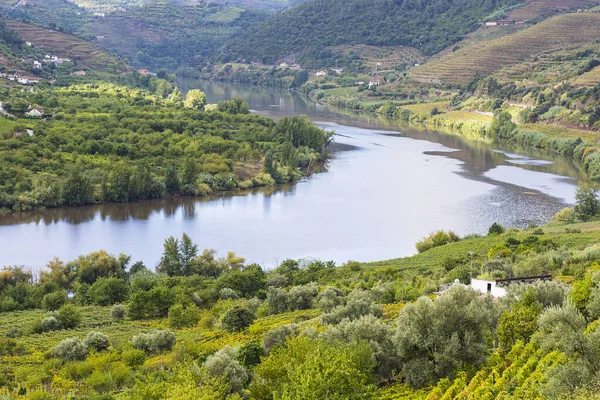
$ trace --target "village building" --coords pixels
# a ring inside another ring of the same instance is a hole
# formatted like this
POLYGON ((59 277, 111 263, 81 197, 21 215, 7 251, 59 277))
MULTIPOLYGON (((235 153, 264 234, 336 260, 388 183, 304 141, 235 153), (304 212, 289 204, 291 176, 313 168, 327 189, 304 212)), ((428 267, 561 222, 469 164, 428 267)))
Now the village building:
POLYGON ((77 70, 79 71, 75 71, 71 74, 74 75, 79 76, 83 76, 87 74, 87 72, 83 70, 77 70))
POLYGON ((480 292, 485 295, 490 295, 493 297, 502 297, 506 296, 506 289, 502 288, 497 285, 496 281, 492 281, 475 279, 471 279, 470 287, 480 292))
POLYGON ((342 74, 343 70, 343 68, 331 68, 331 71, 333 71, 337 73, 338 74, 342 74))
POLYGON ((43 67, 41 62, 37 61, 33 61, 33 67, 38 69, 42 69, 42 67, 43 67))
POLYGON ((323 70, 318 72, 314 75, 317 77, 322 77, 327 75, 327 72, 323 70))
POLYGON ((29 111, 26 114, 27 116, 40 118, 43 117, 44 113, 44 109, 40 107, 34 106, 35 107, 31 107, 29 111))
POLYGON ((511 25, 517 23, 513 20, 497 20, 493 21, 489 21, 485 23, 485 26, 498 26, 511 25))
POLYGON ((380 78, 376 77, 375 77, 371 79, 369 83, 369 88, 370 88, 374 86, 378 86, 382 83, 381 82, 380 78))
POLYGON ((153 74, 148 70, 144 68, 140 68, 142 69, 138 69, 138 73, 140 73, 142 75, 148 76, 153 74))

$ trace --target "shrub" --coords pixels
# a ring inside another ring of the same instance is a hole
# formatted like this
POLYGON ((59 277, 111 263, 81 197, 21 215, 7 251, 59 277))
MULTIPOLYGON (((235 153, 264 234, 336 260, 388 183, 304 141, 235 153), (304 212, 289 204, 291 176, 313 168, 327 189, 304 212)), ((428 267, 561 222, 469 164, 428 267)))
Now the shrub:
POLYGON ((505 258, 510 257, 512 253, 510 249, 507 247, 503 245, 497 245, 493 247, 488 251, 488 259, 499 258, 505 258))
POLYGON ((73 337, 62 340, 62 341, 57 345, 52 349, 51 354, 55 357, 59 358, 64 361, 70 361, 81 360, 85 359, 87 353, 87 349, 84 343, 79 338, 73 337))
POLYGON ((66 293, 63 291, 58 291, 56 292, 49 293, 43 296, 42 303, 42 307, 47 310, 52 311, 58 310, 61 307, 66 303, 67 299, 66 293))
POLYGON ((169 326, 173 328, 177 328, 190 327, 194 326, 200 319, 200 313, 196 306, 185 307, 180 304, 176 304, 169 309, 168 316, 169 326))
POLYGON ((334 307, 344 304, 344 298, 343 294, 340 290, 330 286, 327 286, 317 297, 317 303, 319 308, 325 312, 330 312, 334 307))
POLYGON ((132 345, 136 348, 144 351, 149 354, 155 353, 159 353, 163 351, 170 351, 176 342, 176 337, 171 331, 165 330, 156 330, 150 333, 143 333, 136 335, 132 338, 132 345))
POLYGON ((111 317, 115 320, 121 320, 125 318, 126 313, 126 309, 124 305, 120 304, 116 304, 112 306, 111 311, 111 317))
POLYGON ((223 288, 219 291, 219 295, 221 299, 225 300, 229 299, 233 299, 235 300, 239 299, 239 296, 235 290, 228 288, 223 288))
POLYGON ((249 378, 247 372, 238 360, 238 354, 236 350, 230 346, 226 346, 212 355, 208 357, 204 364, 207 372, 212 378, 225 378, 229 384, 229 392, 231 393, 240 392, 243 388, 249 378))
POLYGON ((488 230, 488 235, 490 236, 503 234, 505 232, 505 228, 501 225, 496 222, 494 222, 490 227, 488 230))
POLYGON ((461 239, 452 231, 447 232, 440 230, 432 233, 428 236, 416 243, 416 247, 419 253, 421 253, 435 247, 441 246, 452 242, 456 242, 461 239))
POLYGON ((78 327, 81 323, 82 318, 81 314, 78 309, 74 305, 66 304, 60 308, 58 312, 59 316, 58 318, 62 325, 64 329, 73 329, 78 327))
POLYGON ((584 183, 578 186, 576 193, 576 203, 575 210, 578 216, 584 221, 598 214, 600 207, 600 202, 596 191, 590 184, 584 183))
POLYGON ((87 293, 87 298, 94 304, 104 306, 106 306, 127 300, 129 290, 129 286, 125 280, 112 277, 107 278, 100 278, 92 284, 87 293))
POLYGON ((327 324, 336 324, 345 319, 354 320, 366 315, 374 315, 378 317, 383 317, 383 312, 381 306, 374 304, 370 293, 366 291, 358 289, 354 289, 348 296, 346 304, 335 308, 330 312, 321 316, 322 321, 327 324))
POLYGON ((85 380, 85 386, 90 387, 99 393, 107 392, 116 389, 116 384, 112 376, 109 372, 96 371, 85 380))
POLYGON ((146 359, 146 353, 142 350, 133 348, 123 351, 122 358, 125 364, 130 367, 135 368, 143 365, 146 359))
POLYGON ((313 282, 306 285, 301 285, 292 287, 288 292, 287 296, 288 306, 291 311, 298 310, 302 310, 309 309, 313 307, 313 300, 317 297, 318 289, 317 283, 313 282))
POLYGON ((41 327, 44 332, 59 330, 63 328, 62 324, 57 317, 58 317, 57 313, 49 312, 41 321, 41 327))
POLYGON ((267 302, 269 314, 277 314, 285 312, 287 309, 287 302, 288 296, 286 290, 281 288, 269 287, 267 294, 267 302))
POLYGON ((264 346, 260 342, 256 341, 252 341, 241 346, 238 351, 238 359, 243 367, 250 368, 257 365, 261 362, 261 357, 267 355, 264 346))
POLYGON ((100 332, 94 331, 90 331, 86 336, 83 342, 85 346, 89 349, 94 349, 99 352, 107 350, 110 344, 108 337, 104 334, 100 332))
POLYGON ((298 334, 298 327, 294 324, 289 324, 275 327, 268 331, 263 338, 263 343, 266 350, 269 353, 275 348, 285 343, 288 338, 294 336, 298 334))
POLYGON ((240 331, 246 328, 251 325, 255 318, 251 312, 245 308, 239 306, 235 306, 224 315, 221 321, 222 328, 230 332, 240 331))

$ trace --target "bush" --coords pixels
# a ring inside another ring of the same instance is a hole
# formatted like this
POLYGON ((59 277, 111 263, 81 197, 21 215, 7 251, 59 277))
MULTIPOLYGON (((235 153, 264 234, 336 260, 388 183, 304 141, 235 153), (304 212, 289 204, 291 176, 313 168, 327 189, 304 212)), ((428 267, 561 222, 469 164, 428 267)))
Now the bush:
POLYGON ((81 314, 78 309, 74 305, 66 304, 60 308, 58 312, 59 316, 58 318, 62 325, 64 329, 73 329, 78 327, 81 323, 82 318, 81 314))
POLYGON ((488 230, 488 236, 499 235, 504 233, 505 232, 505 228, 501 225, 496 222, 494 222, 490 227, 488 230))
POLYGON ((317 283, 313 282, 306 285, 301 285, 292 287, 288 292, 287 296, 288 308, 292 311, 309 309, 313 307, 313 300, 317 297, 318 289, 317 283))
POLYGON ((122 352, 122 358, 125 364, 130 367, 135 368, 143 365, 146 359, 146 353, 142 350, 133 348, 135 349, 129 349, 122 352))
POLYGON ((121 304, 115 304, 111 309, 111 317, 115 320, 121 320, 125 318, 126 312, 126 307, 121 304))
POLYGON ((166 330, 156 330, 150 333, 143 333, 136 335, 132 338, 132 344, 134 348, 145 351, 147 354, 159 353, 163 351, 170 351, 173 347, 176 341, 176 338, 173 332, 166 330))
POLYGON ((41 321, 41 325, 42 331, 47 332, 63 329, 62 323, 58 320, 58 314, 54 312, 54 313, 51 312, 46 315, 41 321))
POLYGON ((204 364, 207 372, 211 377, 219 379, 224 378, 229 382, 229 393, 240 392, 243 388, 249 378, 247 373, 238 360, 238 355, 236 350, 230 346, 226 346, 212 355, 208 357, 204 364))
POLYGON ((576 193, 576 203, 575 210, 580 219, 585 221, 592 217, 597 215, 600 209, 600 202, 596 191, 590 184, 584 183, 578 186, 576 193))
POLYGON ((225 300, 229 299, 233 299, 235 300, 239 299, 239 296, 235 290, 228 288, 223 288, 219 291, 219 295, 221 299, 225 300))
POLYGON ((63 340, 57 345, 52 349, 51 354, 55 357, 59 358, 64 361, 69 361, 82 360, 86 358, 87 352, 87 348, 80 338, 72 337, 63 340))
POLYGON ((424 252, 432 248, 444 245, 453 242, 457 242, 461 239, 452 231, 447 232, 440 230, 432 233, 428 236, 416 243, 416 247, 419 253, 424 252))
POLYGON ((366 315, 374 315, 378 317, 383 317, 383 312, 381 306, 374 304, 370 293, 366 291, 358 289, 354 289, 349 295, 345 305, 336 307, 331 312, 321 316, 322 321, 327 324, 339 324, 343 319, 354 320, 366 315))
POLYGON ((261 361, 261 357, 266 355, 265 349, 261 343, 257 341, 254 341, 244 344, 239 348, 238 355, 238 359, 242 366, 249 368, 258 365, 261 361))
POLYGON ((570 208, 566 207, 556 213, 552 218, 552 222, 557 223, 570 224, 575 222, 577 218, 577 213, 574 208, 570 208))
POLYGON ((289 325, 284 325, 275 327, 268 331, 263 338, 263 343, 266 350, 269 354, 274 348, 284 344, 288 338, 294 336, 298 334, 298 328, 294 323, 289 325))
POLYGON ((287 305, 288 295, 286 290, 281 288, 269 287, 267 294, 267 302, 269 314, 277 314, 285 312, 287 309, 287 305))
POLYGON ((93 349, 99 352, 107 350, 110 344, 108 337, 104 334, 100 332, 94 331, 90 331, 86 336, 83 342, 88 349, 88 350, 93 349))
POLYGON ((235 307, 227 312, 222 318, 221 323, 222 328, 230 332, 240 331, 246 328, 251 325, 255 318, 251 312, 245 308, 239 306, 235 306, 235 307))
POLYGON ((112 277, 107 278, 100 278, 92 284, 87 293, 87 298, 94 304, 104 306, 106 306, 127 300, 129 290, 129 286, 125 280, 112 277))
POLYGON ((317 303, 319 308, 325 312, 330 312, 334 307, 344 304, 344 298, 343 294, 340 290, 330 286, 327 286, 317 297, 317 303))
POLYGON ((66 293, 63 291, 58 291, 56 292, 49 293, 43 296, 42 303, 42 307, 47 310, 52 311, 58 310, 61 307, 66 303, 67 299, 66 293))
POLYGON ((200 313, 197 307, 193 306, 185 307, 180 304, 176 304, 169 309, 168 316, 169 326, 173 328, 177 328, 190 327, 194 326, 200 319, 200 313))

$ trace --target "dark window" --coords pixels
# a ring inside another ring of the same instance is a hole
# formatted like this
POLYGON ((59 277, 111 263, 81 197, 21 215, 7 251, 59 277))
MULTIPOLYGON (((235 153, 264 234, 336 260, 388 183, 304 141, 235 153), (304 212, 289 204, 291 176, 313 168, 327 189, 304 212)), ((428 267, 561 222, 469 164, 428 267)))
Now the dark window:
POLYGON ((492 285, 493 284, 489 283, 487 285, 487 291, 489 294, 492 290, 492 285))

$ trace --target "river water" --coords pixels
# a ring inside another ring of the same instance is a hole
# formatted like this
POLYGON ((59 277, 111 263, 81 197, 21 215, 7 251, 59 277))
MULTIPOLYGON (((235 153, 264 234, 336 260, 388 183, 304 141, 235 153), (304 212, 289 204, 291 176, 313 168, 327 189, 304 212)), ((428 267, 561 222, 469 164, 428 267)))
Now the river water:
POLYGON ((525 227, 531 222, 544 223, 558 210, 573 202, 576 182, 584 176, 574 163, 559 157, 437 132, 403 127, 379 117, 336 110, 305 101, 296 93, 252 87, 204 82, 182 82, 183 89, 198 87, 205 92, 210 103, 234 97, 243 97, 256 113, 275 118, 306 113, 318 126, 335 131, 334 155, 326 170, 294 185, 221 195, 209 199, 181 198, 129 204, 111 204, 0 215, 0 265, 23 265, 34 268, 42 267, 54 256, 68 261, 79 255, 102 249, 114 254, 123 252, 132 256, 132 261, 141 261, 153 268, 160 259, 164 239, 170 235, 179 236, 185 232, 202 248, 213 248, 221 255, 234 251, 248 260, 269 267, 286 258, 314 258, 344 262, 349 260, 372 261, 401 257, 415 253, 415 242, 433 230, 450 228, 459 234, 484 233, 494 221, 510 226, 525 227))

